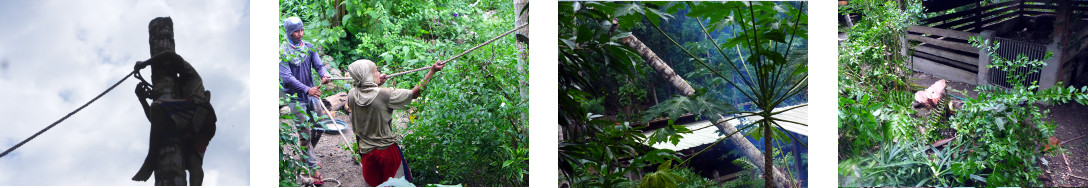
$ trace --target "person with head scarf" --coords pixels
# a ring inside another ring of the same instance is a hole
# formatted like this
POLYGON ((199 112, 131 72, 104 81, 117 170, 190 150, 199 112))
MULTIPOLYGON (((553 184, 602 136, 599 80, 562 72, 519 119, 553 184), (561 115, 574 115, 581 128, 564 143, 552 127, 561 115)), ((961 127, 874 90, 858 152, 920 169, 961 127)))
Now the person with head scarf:
POLYGON ((134 67, 136 72, 150 65, 152 86, 144 81, 137 86, 136 93, 151 126, 149 149, 142 166, 132 180, 137 181, 147 181, 153 172, 155 176, 155 185, 186 185, 185 176, 188 170, 189 180, 188 185, 201 186, 203 177, 202 163, 204 154, 215 131, 216 116, 210 103, 211 93, 204 88, 201 77, 193 67, 174 51, 173 24, 170 17, 158 17, 149 22, 149 41, 152 57, 145 61, 138 61, 134 67), (146 100, 151 98, 153 102, 149 105, 146 100))
MULTIPOLYGON (((385 82, 386 77, 379 72, 374 62, 367 60, 358 60, 349 65, 349 71, 353 81, 353 87, 348 94, 347 104, 351 117, 352 129, 355 133, 358 146, 358 152, 361 158, 362 173, 365 185, 377 185, 393 177, 404 177, 406 173, 410 174, 397 143, 397 138, 392 129, 392 116, 393 110, 404 109, 413 99, 418 97, 423 89, 435 73, 444 67, 443 63, 437 62, 431 67, 430 71, 421 82, 412 90, 378 87, 385 82)), ((407 174, 407 180, 411 182, 411 176, 407 174)))
MULTIPOLYGON (((311 76, 311 69, 319 74, 322 84, 327 84, 331 78, 314 49, 312 44, 302 40, 304 33, 303 22, 297 17, 289 17, 283 23, 284 30, 287 35, 287 40, 281 44, 279 71, 282 88, 291 97, 290 108, 293 114, 298 118, 294 125, 299 126, 300 143, 305 145, 305 152, 307 156, 303 157, 305 162, 311 169, 316 169, 320 165, 316 155, 311 151, 317 146, 322 133, 309 127, 318 125, 314 119, 310 119, 307 114, 316 114, 317 105, 322 105, 320 98, 320 91, 311 76), (305 134, 309 136, 300 136, 305 134)), ((316 185, 323 185, 320 172, 314 170, 312 176, 316 185)))

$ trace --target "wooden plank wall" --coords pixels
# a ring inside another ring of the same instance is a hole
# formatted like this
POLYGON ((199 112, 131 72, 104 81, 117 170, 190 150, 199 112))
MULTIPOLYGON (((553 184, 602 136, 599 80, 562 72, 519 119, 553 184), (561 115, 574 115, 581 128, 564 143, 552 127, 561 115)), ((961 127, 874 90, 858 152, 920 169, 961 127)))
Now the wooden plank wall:
POLYGON ((967 43, 967 39, 979 35, 977 33, 921 26, 909 26, 907 29, 907 37, 910 42, 919 44, 911 47, 914 51, 912 55, 913 69, 919 71, 941 76, 954 81, 973 84, 976 82, 979 61, 978 56, 979 49, 974 47, 967 43))
MULTIPOLYGON (((987 4, 977 1, 953 0, 933 0, 922 2, 926 10, 922 13, 938 15, 920 21, 922 26, 973 32, 980 32, 982 27, 1021 16, 1032 16, 1042 14, 1055 13, 1057 8, 1057 3, 1048 3, 1050 0, 1014 0, 992 4, 987 4)), ((1076 0, 1072 2, 1074 6, 1074 14, 1083 14, 1088 13, 1088 1, 1082 0, 1076 0)))
MULTIPOLYGON (((942 14, 921 20, 921 25, 923 26, 972 32, 979 32, 986 27, 1002 21, 1015 18, 1022 15, 1017 11, 1020 11, 1024 2, 1020 0, 1011 1, 993 4, 983 5, 979 2, 963 4, 957 7, 946 9, 944 5, 939 9, 934 9, 927 6, 926 13, 933 13, 942 14), (962 11, 951 12, 954 10, 960 10, 962 11)), ((940 3, 945 1, 936 1, 940 3)))

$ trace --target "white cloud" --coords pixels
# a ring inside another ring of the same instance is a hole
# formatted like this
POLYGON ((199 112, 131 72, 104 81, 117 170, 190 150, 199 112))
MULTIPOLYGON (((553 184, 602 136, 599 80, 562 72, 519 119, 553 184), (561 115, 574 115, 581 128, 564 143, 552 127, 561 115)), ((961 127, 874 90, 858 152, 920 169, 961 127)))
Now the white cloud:
MULTIPOLYGON (((205 185, 250 185, 250 137, 249 2, 228 0, 190 1, 125 1, 121 0, 99 1, 57 1, 4 1, 0 4, 0 59, 0 97, 0 118, 4 127, 0 134, 0 150, 6 150, 83 104, 131 71, 133 62, 149 58, 147 24, 153 17, 168 16, 173 17, 177 52, 198 70, 213 95, 212 102, 218 115, 217 131, 205 156, 205 185)), ((11 185, 152 185, 154 182, 136 182, 129 180, 139 167, 147 151, 149 126, 132 91, 138 81, 130 78, 108 94, 86 108, 0 160, 0 186, 11 185)), ((144 69, 145 76, 150 76, 150 70, 144 69)))

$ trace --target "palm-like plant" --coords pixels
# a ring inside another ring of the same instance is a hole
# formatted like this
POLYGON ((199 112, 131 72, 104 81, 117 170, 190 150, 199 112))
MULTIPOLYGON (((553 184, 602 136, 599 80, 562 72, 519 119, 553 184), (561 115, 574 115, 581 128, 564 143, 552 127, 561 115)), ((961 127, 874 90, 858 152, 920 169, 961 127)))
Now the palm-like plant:
MULTIPOLYGON (((681 134, 692 131, 680 126, 670 126, 649 137, 631 133, 628 125, 594 119, 595 98, 603 96, 597 88, 603 73, 623 75, 631 75, 639 55, 683 94, 648 110, 645 114, 655 116, 665 113, 672 117, 685 113, 708 114, 716 123, 728 120, 716 114, 737 114, 732 118, 757 117, 763 118, 738 130, 727 126, 726 132, 731 134, 716 141, 720 142, 739 132, 757 126, 752 137, 763 138, 765 148, 771 148, 772 140, 788 141, 792 135, 781 132, 781 124, 787 122, 808 126, 804 123, 780 119, 774 115, 796 109, 792 108, 780 111, 772 111, 789 99, 805 93, 807 85, 807 68, 803 42, 794 43, 807 37, 807 16, 802 8, 805 3, 745 2, 712 3, 708 2, 616 2, 612 3, 590 2, 560 2, 560 30, 559 44, 560 124, 563 140, 559 146, 561 172, 573 183, 583 181, 569 176, 577 173, 580 166, 600 174, 603 178, 590 185, 615 185, 609 177, 624 171, 611 168, 616 161, 597 158, 633 158, 632 166, 658 163, 676 158, 668 150, 639 151, 630 146, 649 140, 650 144, 671 140, 676 143, 681 134), (737 111, 733 105, 724 102, 705 89, 695 89, 670 69, 662 72, 667 66, 659 59, 651 58, 652 53, 626 30, 639 23, 645 18, 652 26, 688 55, 700 66, 714 74, 712 82, 725 81, 758 109, 750 111, 737 111), (663 31, 657 25, 685 7, 690 8, 689 17, 698 17, 701 31, 713 42, 712 48, 725 59, 724 63, 710 63, 695 55, 663 31), (703 23, 705 19, 714 31, 725 31, 736 32, 735 37, 720 44, 703 23), (738 52, 730 56, 725 50, 738 52), (730 79, 733 75, 741 75, 735 79, 730 79), (626 135, 617 138, 611 135, 626 135)), ((773 152, 764 152, 764 158, 755 163, 765 165, 766 186, 786 186, 781 174, 775 179, 773 163, 773 152)))
MULTIPOLYGON (((808 105, 805 104, 779 111, 772 111, 789 98, 802 94, 807 89, 807 66, 804 55, 794 55, 794 42, 796 38, 807 38, 807 17, 803 9, 797 8, 788 3, 762 2, 743 2, 709 3, 687 2, 692 11, 687 16, 705 18, 710 22, 711 28, 722 29, 729 25, 739 25, 741 30, 737 36, 721 44, 713 38, 705 25, 699 22, 704 34, 714 42, 717 52, 729 62, 734 61, 725 52, 725 48, 737 47, 739 51, 749 54, 747 58, 736 57, 742 60, 739 66, 734 63, 728 63, 727 69, 741 76, 739 81, 728 78, 717 68, 710 65, 675 41, 654 22, 654 28, 666 36, 669 40, 693 59, 697 63, 736 89, 759 109, 751 111, 718 111, 719 114, 737 114, 729 119, 712 118, 716 122, 745 117, 761 117, 751 125, 759 125, 752 136, 764 139, 764 148, 772 148, 772 140, 789 140, 793 135, 781 132, 781 124, 787 122, 807 126, 805 122, 796 122, 775 117, 775 115, 808 105)), ((774 177, 773 152, 764 152, 764 174, 766 186, 771 187, 775 185, 774 177)), ((729 136, 752 126, 747 126, 730 133, 729 136)), ((647 14, 647 18, 652 21, 660 18, 650 17, 654 14, 647 14)), ((719 138, 718 142, 728 138, 728 136, 719 138)), ((803 2, 797 7, 805 7, 803 2)), ((658 112, 652 109, 648 113, 658 112)))

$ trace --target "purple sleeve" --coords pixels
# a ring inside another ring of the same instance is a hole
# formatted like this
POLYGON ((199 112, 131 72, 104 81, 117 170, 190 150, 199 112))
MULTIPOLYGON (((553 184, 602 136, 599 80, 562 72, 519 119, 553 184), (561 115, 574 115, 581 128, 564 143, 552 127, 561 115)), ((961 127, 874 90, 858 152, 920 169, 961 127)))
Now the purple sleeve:
POLYGON ((290 69, 287 65, 287 62, 282 62, 281 60, 279 67, 279 72, 281 81, 285 84, 285 88, 287 89, 289 93, 305 93, 311 88, 305 85, 297 79, 292 75, 290 69))
POLYGON ((317 53, 311 49, 314 49, 312 48, 311 47, 310 56, 312 59, 313 64, 312 66, 316 69, 318 74, 319 74, 319 77, 324 77, 328 76, 332 77, 330 75, 323 65, 323 63, 317 53))

